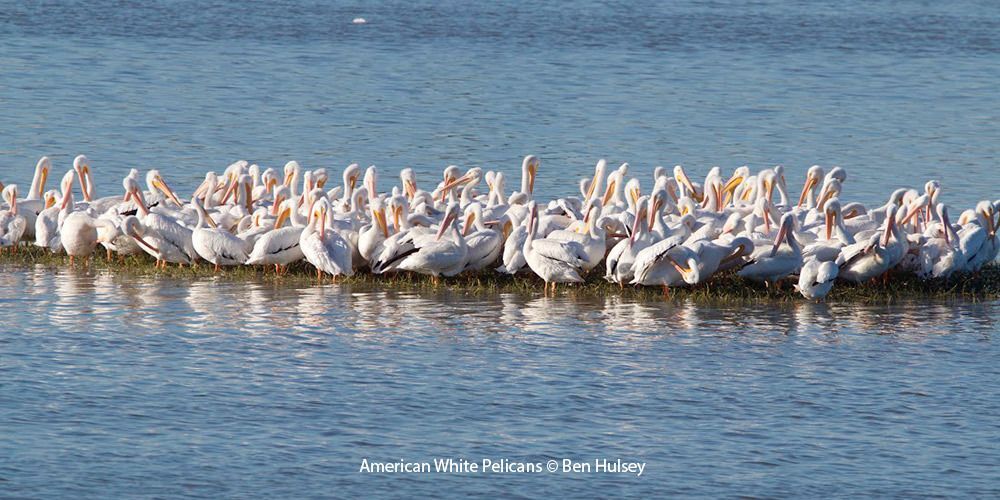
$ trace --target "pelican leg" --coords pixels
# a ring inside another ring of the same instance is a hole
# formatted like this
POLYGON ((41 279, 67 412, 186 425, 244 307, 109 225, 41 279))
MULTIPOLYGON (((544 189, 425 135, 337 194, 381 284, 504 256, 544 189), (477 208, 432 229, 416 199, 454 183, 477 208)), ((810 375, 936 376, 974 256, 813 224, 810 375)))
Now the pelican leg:
POLYGON ((112 259, 112 251, 110 248, 106 248, 106 259, 109 263, 112 259))
POLYGON ((69 263, 71 267, 74 266, 74 257, 75 256, 71 255, 69 257, 69 263))
POLYGON ((670 290, 668 285, 664 284, 662 286, 663 294, 664 298, 669 298, 670 296, 670 290))
POLYGON ((220 267, 218 263, 215 263, 214 270, 214 271, 216 274, 219 273, 220 269, 220 267))
POLYGON ((274 264, 275 275, 278 275, 279 273, 279 266, 278 264, 274 264))
POLYGON ((322 271, 318 268, 316 268, 316 273, 318 282, 321 284, 322 284, 322 271))

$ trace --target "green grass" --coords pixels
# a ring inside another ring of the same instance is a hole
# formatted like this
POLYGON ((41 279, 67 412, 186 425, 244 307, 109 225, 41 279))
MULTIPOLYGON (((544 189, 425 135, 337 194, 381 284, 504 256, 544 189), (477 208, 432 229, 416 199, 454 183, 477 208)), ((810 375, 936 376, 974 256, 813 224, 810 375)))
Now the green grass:
MULTIPOLYGON (((827 302, 888 303, 917 299, 986 301, 1000 299, 1000 266, 992 265, 974 275, 957 276, 947 280, 921 280, 909 273, 892 274, 885 286, 881 282, 857 285, 839 281, 827 298, 827 302)), ((703 303, 742 303, 799 301, 806 300, 793 290, 791 281, 787 279, 780 290, 768 290, 762 285, 745 280, 731 273, 714 276, 708 283, 693 287, 672 288, 669 297, 664 297, 662 289, 654 287, 620 287, 602 280, 603 266, 590 273, 585 283, 578 285, 560 285, 557 294, 561 296, 601 296, 614 295, 641 300, 693 301, 703 303)), ((153 259, 145 255, 106 259, 104 252, 98 251, 88 265, 78 261, 73 265, 78 270, 90 272, 111 272, 117 275, 185 280, 211 279, 238 282, 253 282, 305 286, 317 284, 314 268, 303 262, 293 264, 283 275, 276 275, 271 267, 253 266, 224 267, 217 275, 212 266, 204 263, 195 267, 171 265, 165 269, 154 269, 153 259)), ((452 278, 443 278, 436 286, 429 277, 410 273, 379 275, 362 272, 350 278, 338 278, 337 283, 357 289, 447 290, 475 294, 511 293, 529 295, 542 295, 542 281, 530 273, 514 277, 485 271, 480 273, 468 273, 452 278)), ((69 267, 68 257, 31 246, 21 246, 16 253, 7 248, 0 256, 0 266, 7 268, 64 269, 69 267)), ((328 275, 323 283, 331 283, 328 275)))

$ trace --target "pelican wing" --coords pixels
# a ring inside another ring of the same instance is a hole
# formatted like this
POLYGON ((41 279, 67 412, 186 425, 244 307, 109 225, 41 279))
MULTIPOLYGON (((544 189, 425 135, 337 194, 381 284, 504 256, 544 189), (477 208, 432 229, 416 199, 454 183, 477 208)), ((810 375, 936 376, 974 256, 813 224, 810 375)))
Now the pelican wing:
POLYGON ((834 263, 830 261, 826 261, 819 264, 817 273, 814 279, 814 283, 819 284, 831 282, 836 279, 839 273, 839 267, 834 263))
POLYGON ((582 266, 587 259, 585 248, 580 243, 573 241, 563 241, 543 239, 532 241, 532 249, 539 255, 551 259, 567 263, 575 267, 582 266))

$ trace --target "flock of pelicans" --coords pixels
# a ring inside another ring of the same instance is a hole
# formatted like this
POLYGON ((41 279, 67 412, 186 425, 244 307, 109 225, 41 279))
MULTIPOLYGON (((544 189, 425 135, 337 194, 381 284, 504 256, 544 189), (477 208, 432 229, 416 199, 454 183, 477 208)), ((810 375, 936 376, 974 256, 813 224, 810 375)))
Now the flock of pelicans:
POLYGON ((614 283, 669 287, 696 285, 725 270, 771 286, 797 275, 797 290, 808 299, 822 299, 838 279, 856 283, 882 278, 892 269, 909 270, 924 278, 946 278, 955 273, 976 271, 997 257, 1000 202, 982 201, 953 220, 939 199, 941 183, 929 180, 922 190, 896 189, 882 206, 871 208, 840 200, 848 176, 843 168, 810 167, 799 199, 790 198, 782 166, 753 172, 744 165, 727 178, 714 166, 701 184, 692 180, 679 165, 671 172, 658 166, 645 193, 640 178, 628 178, 628 163, 612 169, 601 159, 591 177, 579 181, 579 195, 543 202, 532 197, 540 162, 534 155, 523 158, 519 191, 508 192, 504 173, 448 166, 431 190, 421 188, 412 169, 401 170, 398 184, 388 192, 377 191, 377 168, 350 165, 342 172, 342 184, 327 190, 328 172, 324 169, 306 170, 292 160, 280 171, 239 160, 219 174, 209 171, 188 202, 180 199, 157 170, 146 172, 144 189, 134 168, 122 181, 123 194, 97 198, 91 165, 81 154, 63 176, 57 191, 44 189, 52 166, 47 156, 38 160, 31 186, 22 200, 17 185, 3 186, 0 216, 0 246, 16 248, 22 242, 68 254, 71 260, 90 257, 101 244, 110 256, 148 253, 158 264, 194 265, 201 259, 216 266, 273 265, 276 273, 303 259, 315 267, 317 275, 349 276, 362 268, 376 274, 410 271, 437 277, 487 269, 509 274, 533 272, 544 280, 546 295, 560 283, 577 283, 603 263, 604 278, 614 283))

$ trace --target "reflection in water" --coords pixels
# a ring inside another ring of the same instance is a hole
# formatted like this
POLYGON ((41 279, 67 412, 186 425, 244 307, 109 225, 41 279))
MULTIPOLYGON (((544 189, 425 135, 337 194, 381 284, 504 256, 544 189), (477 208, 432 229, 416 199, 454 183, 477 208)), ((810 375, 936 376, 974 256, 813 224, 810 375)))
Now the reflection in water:
POLYGON ((899 339, 916 341, 930 335, 971 332, 987 336, 998 326, 997 303, 921 302, 872 306, 846 303, 822 304, 803 302, 727 306, 633 300, 616 294, 605 297, 548 297, 513 294, 468 294, 459 290, 425 291, 420 292, 332 285, 299 287, 260 283, 233 283, 208 279, 184 281, 117 276, 112 273, 65 269, 53 270, 40 267, 31 271, 4 271, 0 300, 19 303, 6 320, 17 323, 25 321, 71 331, 100 330, 110 326, 122 326, 132 333, 171 333, 187 335, 238 334, 255 335, 341 335, 356 341, 417 333, 432 333, 439 339, 498 335, 541 343, 556 330, 602 335, 621 341, 640 341, 645 337, 696 333, 689 342, 706 335, 738 340, 771 341, 788 335, 817 334, 828 340, 840 334, 857 333, 892 335, 899 339))
MULTIPOLYGON (((46 491, 62 497, 92 486, 94 477, 114 476, 113 488, 162 477, 164 497, 178 484, 197 485, 203 497, 244 496, 275 488, 268 478, 283 477, 297 485, 287 496, 306 496, 305 491, 343 491, 359 496, 372 493, 354 475, 361 457, 388 460, 440 457, 539 459, 562 456, 640 459, 650 464, 641 484, 625 477, 553 478, 564 491, 584 494, 596 485, 657 485, 667 493, 715 492, 769 496, 827 490, 817 484, 848 484, 836 493, 858 496, 885 488, 870 471, 886 471, 882 477, 909 477, 935 470, 924 494, 985 496, 992 486, 1000 395, 996 392, 997 350, 990 337, 1000 318, 998 303, 931 302, 877 306, 802 302, 730 306, 633 300, 619 296, 577 298, 511 294, 471 294, 458 290, 422 292, 347 286, 286 286, 207 279, 188 281, 120 276, 101 271, 0 269, 3 335, 0 339, 0 420, 5 426, 0 455, 14 457, 13 465, 0 463, 0 478, 15 478, 12 492, 46 491), (33 471, 59 470, 58 481, 33 471)), ((465 493, 470 484, 458 476, 406 477, 406 488, 429 494, 446 489, 465 493)), ((508 477, 511 493, 528 497, 534 490, 531 481, 508 477)))

